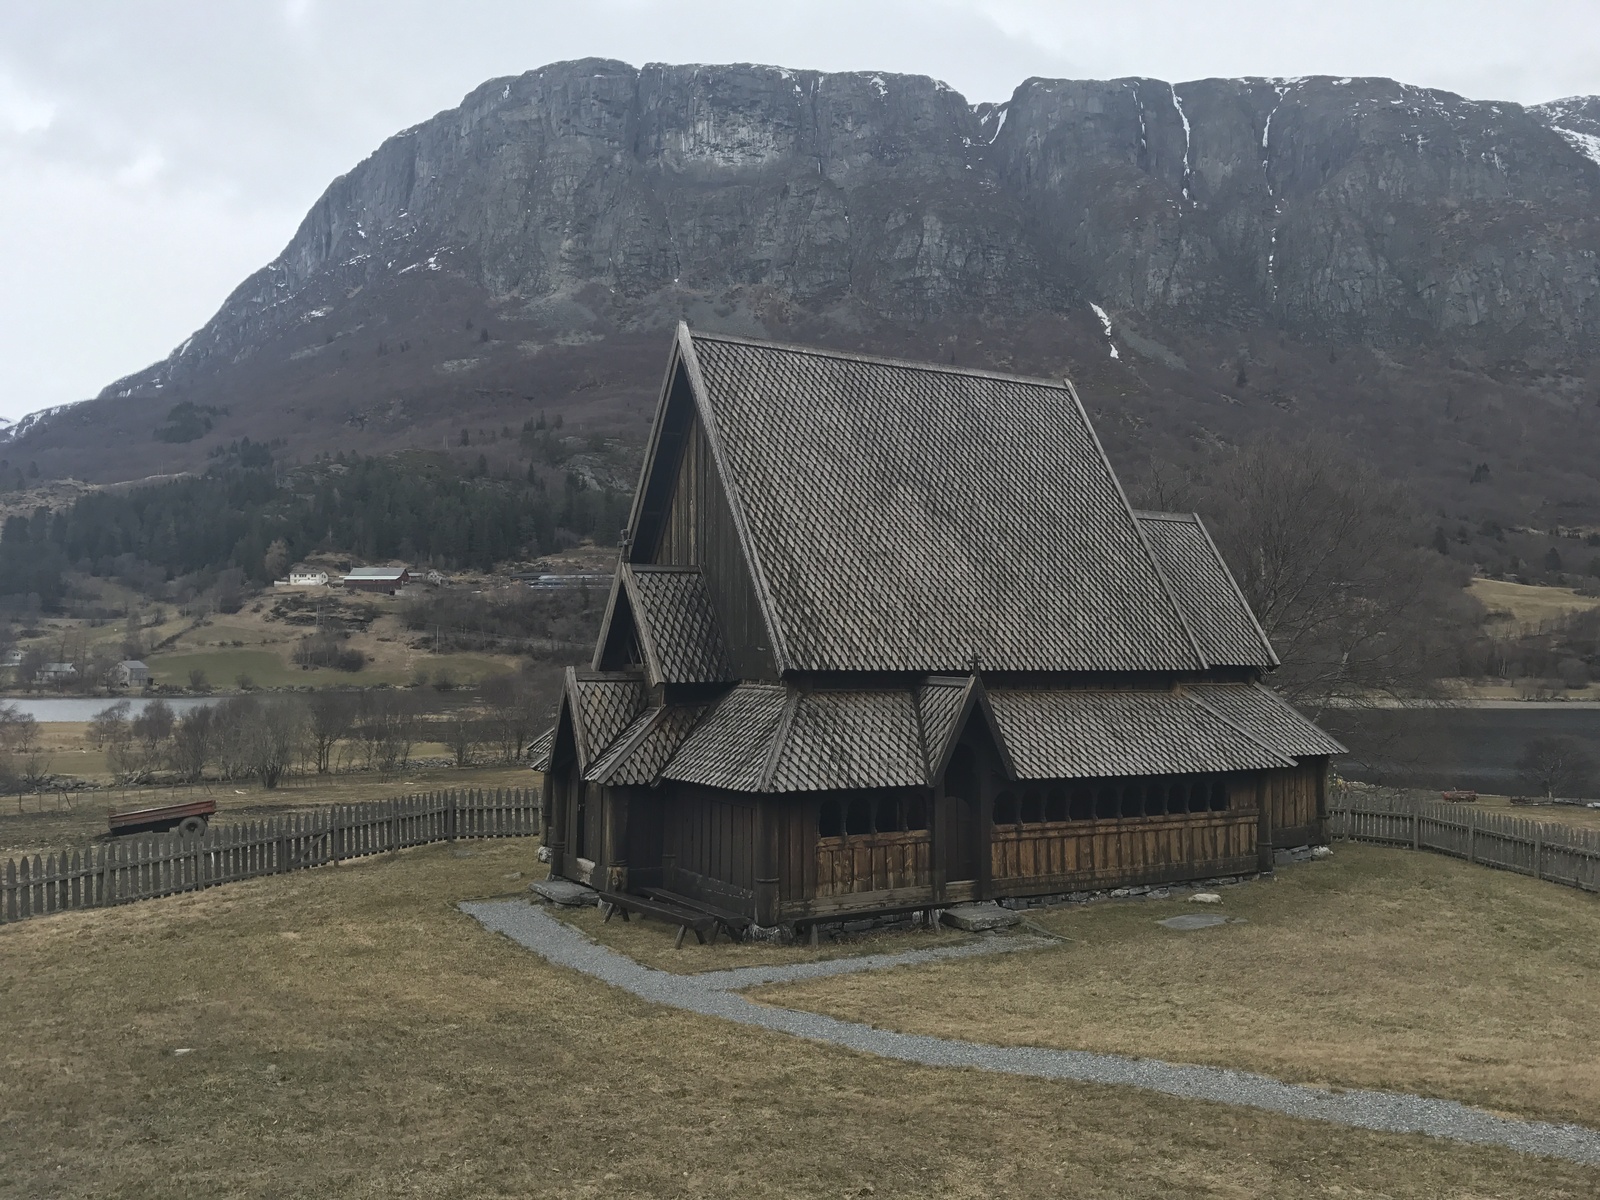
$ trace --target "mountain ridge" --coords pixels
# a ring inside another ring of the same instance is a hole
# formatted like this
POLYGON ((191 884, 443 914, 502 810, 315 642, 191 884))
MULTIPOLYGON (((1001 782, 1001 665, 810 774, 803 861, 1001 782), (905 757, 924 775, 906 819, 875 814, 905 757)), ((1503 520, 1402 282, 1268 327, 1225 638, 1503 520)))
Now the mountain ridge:
POLYGON ((206 452, 237 436, 278 441, 292 457, 338 448, 419 446, 514 458, 503 437, 533 411, 557 410, 623 458, 639 442, 659 371, 661 332, 682 317, 703 328, 1073 378, 1110 415, 1108 440, 1136 455, 1266 432, 1328 431, 1441 487, 1452 503, 1479 503, 1485 490, 1459 487, 1491 457, 1500 507, 1600 509, 1600 486, 1571 446, 1594 419, 1600 322, 1600 163, 1585 150, 1600 125, 1600 97, 1575 97, 1525 109, 1377 79, 1025 80, 1006 101, 975 104, 928 76, 618 62, 588 58, 485 82, 456 106, 393 136, 324 191, 281 254, 239 285, 209 322, 163 361, 111 384, 94 400, 19 422, 3 452, 51 473, 107 479, 203 466, 206 452), (175 403, 218 411, 205 435, 177 445, 151 439, 175 403), (1402 429, 1403 451, 1384 443, 1383 420, 1402 429))

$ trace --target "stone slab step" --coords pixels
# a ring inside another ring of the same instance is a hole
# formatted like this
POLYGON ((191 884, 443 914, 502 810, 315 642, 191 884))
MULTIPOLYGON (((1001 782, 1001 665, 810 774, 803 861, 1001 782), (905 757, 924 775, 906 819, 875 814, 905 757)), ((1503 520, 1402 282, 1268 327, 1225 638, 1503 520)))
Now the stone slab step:
POLYGON ((1021 914, 993 903, 972 903, 957 905, 945 910, 942 917, 943 922, 958 929, 969 931, 989 931, 1012 927, 1020 923, 1022 919, 1021 914))

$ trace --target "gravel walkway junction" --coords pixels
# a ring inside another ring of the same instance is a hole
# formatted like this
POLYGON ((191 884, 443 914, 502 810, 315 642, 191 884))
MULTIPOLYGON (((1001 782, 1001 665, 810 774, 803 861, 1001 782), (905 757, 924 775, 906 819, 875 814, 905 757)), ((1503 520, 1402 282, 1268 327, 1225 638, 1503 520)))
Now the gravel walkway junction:
POLYGON ((751 967, 682 976, 646 967, 596 942, 526 900, 463 902, 459 908, 485 926, 542 955, 553 964, 578 970, 648 1001, 892 1059, 935 1067, 967 1067, 1020 1076, 1136 1087, 1178 1097, 1239 1105, 1356 1128, 1395 1133, 1418 1132, 1458 1142, 1505 1147, 1522 1152, 1600 1167, 1600 1132, 1580 1126, 1511 1119, 1456 1102, 1400 1093, 1359 1090, 1333 1091, 1290 1083, 1242 1071, 1078 1051, 1002 1046, 889 1031, 813 1013, 757 1004, 735 990, 759 985, 1037 947, 1048 943, 1029 937, 985 937, 974 943, 785 966, 751 967))

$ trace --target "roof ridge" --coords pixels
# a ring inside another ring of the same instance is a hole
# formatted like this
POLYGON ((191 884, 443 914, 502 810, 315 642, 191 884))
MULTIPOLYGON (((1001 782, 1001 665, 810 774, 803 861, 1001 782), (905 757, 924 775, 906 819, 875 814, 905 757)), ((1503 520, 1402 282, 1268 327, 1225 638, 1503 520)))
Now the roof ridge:
POLYGON ((1003 381, 1066 390, 1069 385, 1065 378, 1058 379, 1001 372, 983 368, 973 368, 821 348, 794 343, 758 339, 729 334, 699 332, 690 328, 689 335, 695 341, 713 341, 822 358, 905 369, 921 372, 993 379, 1003 381))

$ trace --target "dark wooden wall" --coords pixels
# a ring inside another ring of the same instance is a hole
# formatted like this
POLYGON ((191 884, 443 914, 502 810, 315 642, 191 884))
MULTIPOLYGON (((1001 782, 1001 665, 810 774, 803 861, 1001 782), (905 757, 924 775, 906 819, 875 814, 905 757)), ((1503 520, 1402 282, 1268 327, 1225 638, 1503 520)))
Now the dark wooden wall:
POLYGON ((1265 816, 1270 821, 1268 839, 1274 847, 1289 847, 1320 843, 1326 840, 1323 827, 1326 814, 1326 788, 1327 758, 1309 758, 1296 768, 1263 773, 1265 816))
POLYGON ((749 570, 743 554, 729 503, 712 459, 705 433, 696 416, 685 440, 670 505, 650 561, 663 565, 700 567, 722 626, 734 670, 741 679, 776 679, 774 660, 749 570))
POLYGON ((754 891, 755 799, 687 785, 676 785, 663 802, 662 874, 665 888, 742 912, 750 908, 754 891))

